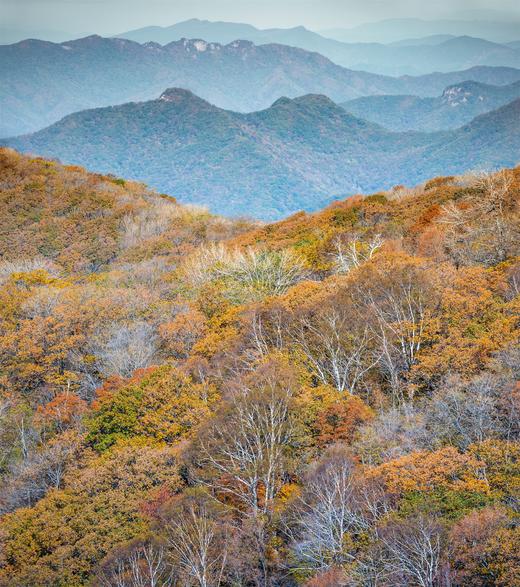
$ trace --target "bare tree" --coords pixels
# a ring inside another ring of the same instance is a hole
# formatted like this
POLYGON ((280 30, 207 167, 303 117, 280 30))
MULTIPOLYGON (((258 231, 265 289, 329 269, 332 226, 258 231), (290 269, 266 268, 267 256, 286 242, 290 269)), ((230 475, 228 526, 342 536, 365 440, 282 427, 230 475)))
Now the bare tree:
POLYGON ((164 545, 147 542, 130 545, 116 550, 101 564, 96 576, 98 583, 101 587, 170 587, 174 585, 171 570, 167 561, 167 552, 164 545))
POLYGON ((335 243, 335 251, 333 255, 333 260, 335 271, 341 274, 346 274, 372 258, 375 254, 382 246, 384 241, 380 234, 376 234, 371 240, 364 242, 357 239, 352 239, 345 246, 338 238, 335 243))
POLYGON ((373 334, 377 341, 376 347, 377 357, 381 371, 387 379, 393 394, 394 401, 398 403, 403 402, 402 377, 415 364, 423 342, 426 328, 431 312, 430 307, 432 302, 429 298, 428 285, 425 281, 425 273, 412 267, 405 267, 400 271, 396 270, 394 275, 390 268, 380 275, 375 276, 374 284, 368 284, 367 289, 359 290, 357 295, 362 298, 369 312, 373 334))
POLYGON ((290 415, 290 406, 292 399, 292 382, 289 375, 278 364, 266 362, 256 370, 239 380, 231 390, 219 413, 198 436, 194 443, 191 455, 192 473, 196 481, 204 485, 215 498, 227 504, 231 508, 240 527, 237 531, 241 535, 249 553, 250 571, 255 577, 254 584, 264 587, 273 586, 274 568, 269 546, 274 530, 274 501, 284 483, 287 461, 287 450, 293 437, 293 425, 290 415))
POLYGON ((372 298, 373 308, 378 319, 380 330, 380 334, 384 351, 383 356, 392 362, 390 344, 394 348, 404 369, 408 369, 415 363, 417 354, 420 350, 425 322, 426 308, 423 298, 415 289, 413 283, 409 282, 400 284, 395 291, 387 291, 382 303, 378 303, 372 298))
POLYGON ((506 293, 506 299, 511 300, 520 295, 520 262, 516 262, 511 268, 508 273, 508 287, 506 293))
POLYGON ((420 516, 415 519, 399 523, 391 524, 380 531, 380 538, 388 554, 386 562, 387 568, 393 579, 391 583, 399 585, 416 585, 422 587, 437 587, 441 584, 442 572, 441 566, 442 542, 442 529, 437 522, 424 516, 420 516))
POLYGON ((262 316, 255 312, 252 321, 252 329, 251 338, 259 356, 264 356, 268 354, 271 349, 275 348, 281 350, 284 344, 284 331, 282 321, 281 311, 277 311, 271 319, 272 327, 270 333, 266 333, 262 316))
POLYGON ((237 249, 229 249, 221 243, 199 248, 184 264, 183 269, 188 280, 198 288, 214 279, 227 279, 227 296, 243 299, 259 299, 267 295, 279 295, 284 293, 289 287, 305 278, 307 273, 302 262, 295 254, 288 250, 274 251, 249 248, 245 250, 237 249))
POLYGON ((0 399, 0 474, 7 467, 13 451, 12 448, 12 434, 10 428, 9 412, 12 405, 12 400, 6 398, 4 399, 0 399))
POLYGON ((518 197, 512 192, 513 176, 509 170, 501 170, 497 172, 479 172, 473 175, 472 186, 482 193, 470 206, 460 206, 451 201, 444 205, 438 222, 446 227, 446 244, 449 252, 456 264, 484 263, 491 265, 501 262, 518 251, 518 241, 520 234, 514 212, 518 207, 518 197))
POLYGON ((16 420, 15 426, 16 425, 18 440, 22 461, 28 460, 31 446, 35 441, 37 437, 37 434, 29 418, 23 413, 20 418, 16 420))
POLYGON ((0 284, 4 283, 9 279, 11 275, 18 273, 27 273, 35 271, 44 271, 50 275, 55 276, 59 275, 59 269, 51 260, 41 256, 36 256, 38 257, 28 259, 26 258, 18 259, 15 261, 4 261, 0 262, 0 284))
POLYGON ((510 198, 510 194, 513 181, 512 174, 503 168, 502 170, 494 173, 481 173, 479 179, 479 184, 486 194, 486 198, 479 200, 479 214, 488 215, 492 220, 493 225, 492 230, 493 238, 491 244, 494 250, 494 258, 499 262, 507 258, 511 244, 511 227, 506 215, 510 198))
POLYGON ((231 496, 254 517, 268 512, 280 486, 283 471, 284 453, 292 434, 289 419, 289 405, 292 391, 276 381, 274 374, 255 387, 242 387, 232 394, 220 416, 214 420, 200 436, 196 444, 198 468, 202 475, 201 480, 210 484, 217 491, 231 496))
POLYGON ((120 243, 123 248, 130 248, 140 244, 151 238, 158 236, 166 232, 175 221, 179 219, 187 218, 208 217, 208 212, 206 208, 190 205, 180 205, 172 201, 165 199, 155 200, 149 199, 146 207, 142 208, 137 214, 128 214, 123 217, 121 223, 121 232, 120 243))
MULTIPOLYGON (((510 395, 510 389, 497 377, 489 373, 485 373, 474 378, 469 382, 465 382, 456 377, 449 378, 434 396, 429 407, 426 411, 427 425, 435 440, 455 445, 464 450, 473 443, 492 437, 507 437, 513 428, 514 423, 503 410, 505 406, 504 395, 510 395)), ((512 413, 512 418, 516 420, 516 414, 512 413)))
POLYGON ((95 346, 94 353, 98 358, 97 362, 99 371, 107 376, 116 375, 123 377, 128 377, 137 369, 143 368, 152 364, 157 350, 157 338, 153 326, 145 322, 135 322, 128 325, 114 324, 109 328, 106 338, 106 342, 98 342, 95 346))
POLYGON ((222 267, 219 271, 220 275, 229 277, 253 291, 257 291, 263 295, 280 295, 286 292, 288 288, 304 278, 306 273, 302 263, 298 257, 289 250, 275 251, 262 250, 258 251, 250 248, 243 252, 236 252, 232 263, 227 267, 222 267))
POLYGON ((222 582, 227 562, 227 542, 224 524, 219 524, 206 498, 198 496, 186 498, 177 505, 172 514, 167 517, 165 524, 170 559, 173 565, 175 578, 179 579, 183 585, 196 585, 200 587, 218 587, 222 582))
POLYGON ((0 513, 8 512, 20 507, 31 506, 52 488, 60 488, 63 482, 63 478, 67 467, 77 455, 79 444, 78 437, 65 434, 40 448, 34 447, 24 460, 11 466, 5 481, 5 486, 0 493, 0 513))
POLYGON ((291 545, 292 552, 302 569, 327 569, 331 567, 358 562, 355 544, 358 534, 373 534, 377 520, 390 510, 390 503, 381 487, 362 482, 356 474, 353 463, 342 454, 333 454, 311 471, 304 483, 304 489, 296 504, 296 510, 289 522, 288 531, 292 538, 291 545))
POLYGON ((47 318, 52 316, 57 305, 59 304, 62 292, 59 288, 47 287, 37 290, 23 305, 24 314, 31 319, 37 317, 47 318))
POLYGON ((363 464, 373 466, 411 453, 419 449, 432 449, 432 443, 431 432, 426 428, 424 414, 418 407, 408 402, 404 403, 379 413, 374 420, 370 421, 361 428, 353 444, 353 448, 363 464))
POLYGON ((340 307, 332 307, 312 315, 303 316, 293 337, 298 346, 302 349, 309 362, 319 378, 325 385, 330 383, 340 391, 355 393, 358 385, 366 373, 378 363, 380 358, 372 352, 374 338, 368 326, 361 327, 357 324, 355 315, 340 307))

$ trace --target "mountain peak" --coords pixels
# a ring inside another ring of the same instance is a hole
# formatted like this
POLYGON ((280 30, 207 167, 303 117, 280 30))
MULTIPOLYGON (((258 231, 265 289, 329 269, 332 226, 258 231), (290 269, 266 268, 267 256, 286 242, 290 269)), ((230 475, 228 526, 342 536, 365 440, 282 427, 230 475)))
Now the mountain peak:
POLYGON ((74 44, 72 43, 81 44, 98 42, 105 39, 101 36, 96 34, 92 34, 81 38, 72 40, 73 41, 68 41, 67 44, 74 44))
POLYGON ((191 111, 214 110, 219 110, 218 108, 196 95, 188 89, 176 87, 165 89, 158 99, 159 102, 168 103, 180 107, 185 107, 191 111))
MULTIPOLYGON (((509 90, 507 86, 503 87, 490 85, 470 80, 451 85, 445 88, 441 97, 442 102, 451 106, 455 106, 472 102, 483 102, 493 98, 501 94, 502 90, 509 90)), ((513 91, 514 85, 510 89, 514 92, 510 95, 514 98, 517 94, 513 91)))
POLYGON ((220 51, 224 48, 233 51, 237 50, 242 52, 251 50, 256 45, 251 41, 240 39, 234 40, 226 45, 216 42, 209 42, 200 38, 189 38, 183 37, 180 39, 169 43, 164 46, 165 49, 170 50, 182 51, 194 54, 208 52, 215 52, 220 51))
POLYGON ((454 107, 468 102, 473 93, 475 88, 466 84, 466 82, 462 82, 461 84, 457 84, 447 87, 443 92, 441 97, 443 102, 448 104, 454 107))
POLYGON ((209 42, 199 38, 186 38, 184 37, 179 40, 170 42, 163 47, 167 50, 179 51, 193 54, 216 51, 220 51, 222 47, 221 43, 209 42))
MULTIPOLYGON (((501 45, 498 44, 479 37, 475 37, 467 35, 461 35, 447 40, 439 45, 443 47, 460 48, 479 48, 481 49, 485 47, 490 48, 500 47, 501 45)), ((503 46, 501 47, 507 50, 507 47, 503 46)))
POLYGON ((322 107, 338 109, 339 107, 336 103, 327 96, 323 94, 317 94, 311 93, 296 98, 292 101, 297 105, 317 107, 324 108, 322 107))
POLYGON ((35 49, 37 50, 43 47, 54 47, 58 44, 52 42, 38 39, 31 38, 27 38, 19 41, 11 45, 11 46, 24 49, 35 49))
POLYGON ((67 48, 78 48, 86 50, 93 50, 98 49, 103 50, 108 47, 118 47, 124 49, 132 47, 139 47, 139 44, 134 41, 127 39, 115 37, 111 38, 94 34, 88 36, 73 40, 68 41, 61 43, 61 46, 67 48))
POLYGON ((226 46, 234 49, 249 49, 255 46, 255 44, 251 41, 240 39, 233 41, 226 46))
POLYGON ((289 104, 293 102, 293 100, 285 96, 282 96, 272 103, 271 108, 275 108, 281 106, 283 106, 289 104))
POLYGON ((291 105, 300 106, 327 107, 339 108, 338 105, 325 95, 321 94, 313 94, 311 93, 291 99, 285 96, 278 98, 271 106, 271 108, 283 107, 291 105))
POLYGON ((166 102, 178 103, 182 101, 191 100, 203 100, 197 97, 194 93, 189 90, 182 88, 174 87, 166 89, 160 96, 159 100, 166 102))
POLYGON ((143 43, 143 47, 147 48, 148 49, 153 49, 162 50, 162 46, 158 43, 152 41, 148 41, 150 42, 143 43))

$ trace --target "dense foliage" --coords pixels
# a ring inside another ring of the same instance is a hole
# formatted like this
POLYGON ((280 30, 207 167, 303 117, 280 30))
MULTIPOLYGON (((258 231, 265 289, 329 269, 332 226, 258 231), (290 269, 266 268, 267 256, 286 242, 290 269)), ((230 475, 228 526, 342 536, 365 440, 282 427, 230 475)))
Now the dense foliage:
POLYGON ((424 586, 519 586, 520 396, 520 168, 487 175, 437 178, 412 191, 402 188, 338 202, 315 214, 298 213, 279 223, 263 225, 222 219, 146 189, 142 185, 0 150, 0 585, 8 587, 146 586, 251 587, 424 586))

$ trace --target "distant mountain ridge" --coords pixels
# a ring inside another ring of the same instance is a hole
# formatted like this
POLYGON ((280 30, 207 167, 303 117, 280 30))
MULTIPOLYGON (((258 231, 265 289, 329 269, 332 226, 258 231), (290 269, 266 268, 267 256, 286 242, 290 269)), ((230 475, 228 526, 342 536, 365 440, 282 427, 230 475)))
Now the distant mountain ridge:
POLYGON ((490 42, 486 40, 469 36, 456 37, 446 36, 441 42, 435 43, 425 41, 423 44, 416 42, 417 49, 410 53, 407 45, 396 44, 386 45, 379 42, 346 42, 320 35, 301 26, 285 29, 259 29, 251 25, 239 23, 203 21, 196 18, 167 27, 148 27, 122 33, 116 37, 133 40, 140 43, 151 42, 166 44, 185 38, 199 38, 211 42, 226 44, 238 39, 248 40, 257 44, 275 43, 288 45, 320 53, 343 67, 387 75, 423 74, 435 71, 451 71, 480 65, 520 67, 520 52, 514 47, 490 42))
POLYGON ((422 46, 426 45, 435 46, 457 37, 456 35, 448 34, 436 34, 434 35, 429 35, 424 37, 410 38, 400 39, 400 40, 389 43, 389 45, 394 46, 404 46, 408 47, 413 46, 422 46))
POLYGON ((520 69, 509 68, 481 67, 459 72, 430 74, 426 76, 395 78, 341 68, 320 54, 278 44, 256 45, 247 41, 235 41, 227 45, 206 42, 200 39, 185 39, 163 46, 153 43, 140 44, 129 40, 91 36, 61 44, 32 40, 0 47, 0 137, 32 132, 48 125, 75 111, 129 102, 153 99, 166 87, 185 87, 218 106, 237 111, 252 111, 265 108, 281 96, 295 97, 306 93, 324 93, 337 102, 374 94, 414 94, 422 97, 438 95, 446 86, 470 79, 501 86, 520 80, 520 69))
POLYGON ((253 36, 259 39, 262 35, 262 31, 250 24, 229 22, 201 20, 194 18, 169 26, 149 26, 117 34, 113 37, 129 39, 141 43, 152 41, 164 45, 185 38, 200 38, 213 43, 228 44, 238 39, 251 40, 253 36))
POLYGON ((32 39, 40 39, 57 43, 65 41, 69 39, 89 35, 86 31, 71 33, 72 32, 40 28, 17 28, 0 26, 0 45, 7 44, 13 44, 29 38, 32 39))
POLYGON ((518 33, 520 22, 513 20, 507 21, 503 20, 479 19, 466 20, 460 19, 438 19, 430 20, 415 18, 395 18, 374 22, 365 23, 351 28, 320 30, 323 35, 343 41, 352 42, 372 42, 376 40, 385 43, 389 43, 401 40, 403 30, 407 31, 407 36, 416 38, 440 34, 466 35, 481 38, 500 43, 508 42, 518 39, 518 33))
POLYGON ((455 174, 478 167, 510 166, 520 159, 520 100, 477 118, 467 125, 454 131, 435 133, 394 133, 353 116, 323 95, 309 95, 294 99, 282 98, 265 110, 243 114, 217 108, 186 90, 175 88, 166 91, 156 100, 75 113, 36 134, 5 141, 7 145, 22 151, 35 153, 106 172, 141 180, 184 201, 208 205, 212 209, 228 215, 246 214, 265 219, 279 218, 300 209, 315 210, 335 199, 359 192, 385 189, 399 183, 414 184, 441 173, 455 174))
POLYGON ((395 131, 415 130, 429 132, 452 129, 459 127, 469 122, 478 115, 494 110, 520 97, 520 81, 504 86, 497 86, 470 81, 448 86, 439 97, 431 98, 423 98, 407 95, 403 96, 391 95, 369 96, 356 99, 340 104, 350 113, 395 131))

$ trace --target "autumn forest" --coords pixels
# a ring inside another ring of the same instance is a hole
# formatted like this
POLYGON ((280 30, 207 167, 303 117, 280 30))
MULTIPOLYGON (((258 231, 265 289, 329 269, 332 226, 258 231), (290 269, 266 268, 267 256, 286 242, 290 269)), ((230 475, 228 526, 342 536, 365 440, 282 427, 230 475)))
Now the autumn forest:
POLYGON ((520 168, 431 179, 412 190, 399 185, 390 190, 337 201, 315 213, 300 212, 273 224, 216 216, 199 206, 182 204, 139 183, 1 149, 0 154, 0 586, 5 587, 279 587, 393 586, 450 587, 520 586, 520 168))

